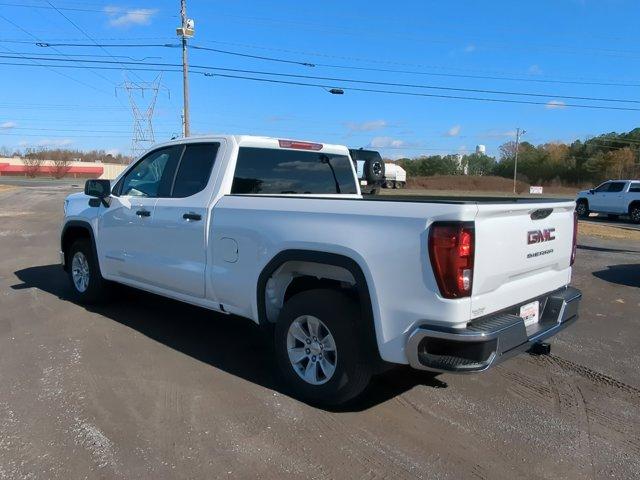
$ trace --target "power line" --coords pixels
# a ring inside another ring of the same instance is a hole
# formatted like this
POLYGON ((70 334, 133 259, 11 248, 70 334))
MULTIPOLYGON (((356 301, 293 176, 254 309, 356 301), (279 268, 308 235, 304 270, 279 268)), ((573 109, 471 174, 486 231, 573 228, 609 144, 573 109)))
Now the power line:
MULTIPOLYGON (((97 91, 101 93, 106 93, 99 89, 94 86, 55 70, 51 67, 41 65, 59 75, 64 77, 84 86, 92 89, 97 91)), ((37 41, 39 41, 38 37, 32 34, 18 24, 0 14, 0 18, 1 18, 6 22, 18 29, 32 38, 37 41)), ((105 79, 111 83, 110 81, 98 73, 96 71, 95 74, 105 79)), ((58 50, 54 48, 53 50, 63 55, 65 55, 58 50)), ((27 58, 24 54, 18 54, 24 58, 27 58)), ((7 50, 12 51, 10 48, 4 47, 6 51, 7 50)))
MULTIPOLYGON (((71 7, 57 7, 41 5, 30 5, 11 3, 0 3, 0 6, 8 6, 32 9, 41 9, 54 10, 71 11, 86 12, 99 13, 103 14, 108 13, 105 9, 95 9, 71 7)), ((128 9, 126 10, 119 10, 115 13, 122 15, 133 14, 140 16, 152 16, 157 14, 157 11, 145 11, 149 9, 128 9)))
MULTIPOLYGON (((478 75, 435 72, 430 72, 384 68, 362 67, 350 65, 343 65, 305 61, 290 60, 274 57, 270 57, 192 45, 188 48, 199 50, 208 51, 230 55, 282 63, 293 64, 309 67, 320 67, 360 71, 366 71, 427 76, 488 80, 511 81, 538 83, 599 86, 609 86, 640 87, 640 83, 626 83, 597 80, 568 80, 512 77, 506 76, 511 74, 478 75)), ((385 64, 408 65, 424 68, 444 68, 439 66, 427 65, 416 65, 398 62, 329 55, 319 53, 301 52, 282 49, 274 49, 244 44, 210 41, 213 43, 228 44, 232 45, 293 53, 343 59, 343 60, 385 64)), ((180 45, 166 43, 162 44, 102 44, 102 46, 116 48, 134 48, 153 47, 176 48, 180 45)), ((91 47, 96 45, 70 43, 46 43, 41 46, 91 47)))
MULTIPOLYGON (((234 69, 201 65, 192 65, 192 68, 219 71, 228 71, 238 73, 258 75, 264 75, 311 80, 338 82, 343 82, 390 87, 414 88, 471 93, 480 93, 498 95, 520 96, 555 99, 560 98, 564 99, 622 103, 640 104, 640 100, 563 95, 541 93, 523 92, 469 88, 448 87, 440 86, 364 80, 296 74, 240 69, 234 69)), ((76 60, 85 63, 110 63, 142 65, 142 66, 179 67, 178 64, 146 62, 112 62, 101 60, 76 60)), ((63 61, 63 59, 35 57, 24 57, 38 60, 63 61)), ((582 108, 589 108, 589 106, 564 104, 563 106, 572 106, 582 108)), ((15 58, 5 55, 0 55, 0 58, 15 58)))
MULTIPOLYGON (((59 9, 48 0, 45 0, 48 5, 55 10, 65 19, 80 32, 108 55, 117 60, 114 56, 103 47, 100 46, 97 41, 92 38, 88 33, 72 20, 59 9)), ((142 79, 135 74, 134 74, 138 79, 142 81, 142 79)))
MULTIPOLYGON (((372 93, 391 94, 398 95, 437 98, 451 99, 513 104, 534 105, 547 106, 547 102, 478 97, 470 97, 459 95, 445 95, 373 89, 360 88, 349 86, 343 86, 342 90, 358 91, 372 93)), ((336 87, 336 85, 328 84, 317 84, 251 77, 218 73, 214 74, 202 72, 193 72, 212 77, 231 78, 278 84, 312 87, 327 89, 336 87)), ((622 107, 565 103, 561 107, 581 108, 603 110, 626 111, 640 111, 640 108, 622 107)), ((177 69, 157 68, 153 69, 137 68, 129 68, 128 70, 156 72, 175 72, 182 71, 177 69)), ((104 69, 109 70, 118 68, 100 66, 96 67, 71 65, 61 65, 56 68, 104 69)), ((23 66, 42 66, 40 65, 32 65, 15 62, 0 62, 0 64, 6 65, 23 66)), ((212 70, 222 70, 214 67, 192 66, 196 68, 212 70)), ((14 57, 0 55, 0 58, 16 58, 14 57)), ((232 71, 234 69, 223 69, 232 71)), ((146 63, 145 65, 154 65, 146 63)))

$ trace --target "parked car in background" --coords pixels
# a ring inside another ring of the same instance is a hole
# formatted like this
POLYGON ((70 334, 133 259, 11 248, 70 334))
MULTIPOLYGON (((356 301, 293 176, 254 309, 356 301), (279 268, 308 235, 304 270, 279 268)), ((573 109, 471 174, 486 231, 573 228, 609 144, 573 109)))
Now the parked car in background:
POLYGON ((611 217, 616 218, 621 215, 628 215, 634 223, 640 223, 640 180, 610 180, 603 183, 596 188, 579 192, 576 201, 576 211, 580 218, 587 218, 590 213, 608 214, 611 217))
POLYGON ((383 185, 384 188, 395 189, 400 189, 406 187, 406 170, 394 163, 385 163, 385 175, 383 185))
POLYGON ((355 166, 360 185, 362 194, 376 194, 383 185, 385 181, 385 164, 379 152, 371 150, 361 149, 349 149, 349 153, 355 166))

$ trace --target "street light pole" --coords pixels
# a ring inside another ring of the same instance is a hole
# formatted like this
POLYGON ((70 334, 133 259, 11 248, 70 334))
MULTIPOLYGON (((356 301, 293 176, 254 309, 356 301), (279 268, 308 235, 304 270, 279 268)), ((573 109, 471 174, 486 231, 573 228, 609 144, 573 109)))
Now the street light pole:
POLYGON ((516 133, 515 156, 514 168, 513 187, 513 193, 516 194, 516 186, 517 168, 518 156, 519 144, 519 140, 520 136, 525 134, 527 132, 526 131, 522 129, 522 131, 518 126, 516 133))
POLYGON ((183 133, 184 137, 190 137, 190 122, 189 99, 188 59, 187 46, 187 38, 193 35, 193 28, 190 29, 191 33, 189 36, 188 31, 189 31, 188 20, 186 14, 186 0, 181 0, 181 28, 177 30, 180 37, 181 35, 182 51, 183 73, 183 133))

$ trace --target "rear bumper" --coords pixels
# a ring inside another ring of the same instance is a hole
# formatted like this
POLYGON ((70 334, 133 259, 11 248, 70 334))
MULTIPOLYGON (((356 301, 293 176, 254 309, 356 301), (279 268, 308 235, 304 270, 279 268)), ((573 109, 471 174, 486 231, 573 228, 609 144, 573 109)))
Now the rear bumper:
POLYGON ((463 329, 423 325, 416 328, 411 334, 407 342, 406 349, 408 359, 412 368, 440 372, 475 372, 482 371, 514 355, 527 350, 534 344, 551 337, 578 319, 578 305, 582 296, 580 290, 572 287, 564 287, 540 298, 541 304, 540 321, 536 324, 526 327, 522 318, 512 313, 498 313, 472 321, 463 329))

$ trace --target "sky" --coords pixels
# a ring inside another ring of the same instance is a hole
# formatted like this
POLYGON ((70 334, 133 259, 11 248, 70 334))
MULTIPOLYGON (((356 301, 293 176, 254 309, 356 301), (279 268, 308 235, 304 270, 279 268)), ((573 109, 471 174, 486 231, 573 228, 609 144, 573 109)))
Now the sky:
MULTIPOLYGON (((636 0, 438 1, 430 0, 395 2, 369 1, 222 1, 188 0, 187 15, 195 20, 195 32, 189 52, 190 73, 191 134, 226 133, 263 135, 376 148, 389 158, 474 151, 476 144, 485 144, 489 154, 497 155, 499 145, 514 138, 517 127, 527 130, 523 140, 537 143, 583 139, 606 132, 630 130, 640 125, 640 49, 640 3, 636 0), (329 88, 344 88, 344 95, 329 94, 329 88), (570 105, 606 106, 601 110, 570 105)), ((103 150, 128 154, 131 148, 132 112, 124 82, 152 82, 162 74, 153 120, 156 142, 181 134, 182 91, 181 54, 175 30, 179 25, 179 1, 1 0, 0 15, 0 145, 12 149, 60 147, 103 150), (35 43, 64 44, 41 47, 35 43)), ((152 93, 136 91, 133 98, 144 112, 152 93)))

